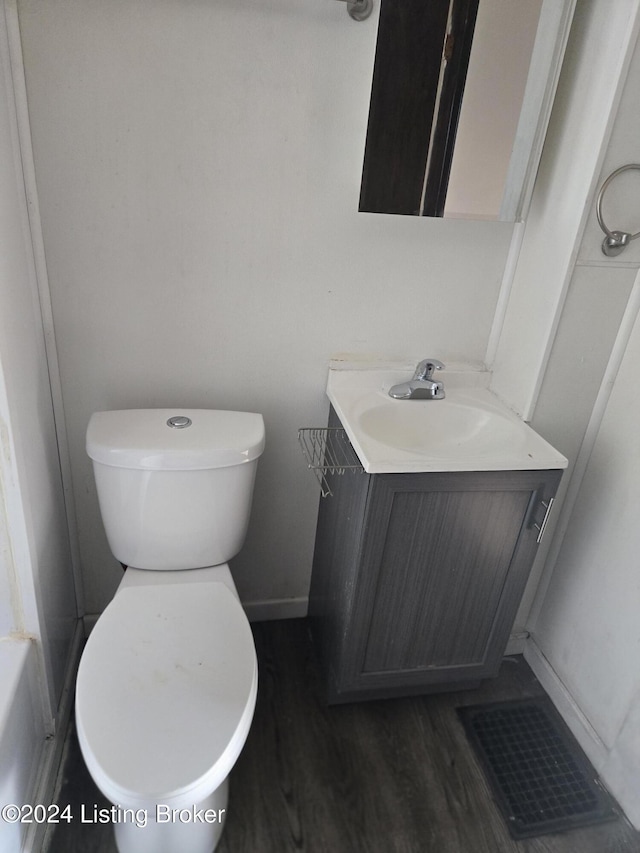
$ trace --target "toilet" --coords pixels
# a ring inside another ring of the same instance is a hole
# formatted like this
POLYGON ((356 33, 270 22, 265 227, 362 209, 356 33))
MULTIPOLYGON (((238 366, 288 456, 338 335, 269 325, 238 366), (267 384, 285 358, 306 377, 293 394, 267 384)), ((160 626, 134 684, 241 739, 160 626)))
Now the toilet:
POLYGON ((101 513, 111 552, 127 569, 114 597, 93 628, 82 656, 77 677, 75 715, 81 752, 94 782, 112 805, 109 810, 85 805, 84 822, 113 823, 118 853, 212 853, 218 843, 227 813, 228 775, 243 748, 252 720, 257 692, 257 661, 251 632, 227 563, 241 549, 248 525, 257 463, 264 448, 264 424, 261 414, 215 410, 134 409, 94 413, 87 429, 87 452, 92 460, 101 513))

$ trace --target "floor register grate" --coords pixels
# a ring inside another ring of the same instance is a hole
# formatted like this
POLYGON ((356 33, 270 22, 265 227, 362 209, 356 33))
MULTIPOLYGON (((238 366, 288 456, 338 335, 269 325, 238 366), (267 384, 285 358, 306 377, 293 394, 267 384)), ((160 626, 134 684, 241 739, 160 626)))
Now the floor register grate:
POLYGON ((571 733, 547 696, 533 699, 458 708, 458 713, 490 784, 496 801, 506 820, 511 836, 516 839, 537 836, 610 820, 618 817, 612 800, 597 778, 595 772, 571 733))

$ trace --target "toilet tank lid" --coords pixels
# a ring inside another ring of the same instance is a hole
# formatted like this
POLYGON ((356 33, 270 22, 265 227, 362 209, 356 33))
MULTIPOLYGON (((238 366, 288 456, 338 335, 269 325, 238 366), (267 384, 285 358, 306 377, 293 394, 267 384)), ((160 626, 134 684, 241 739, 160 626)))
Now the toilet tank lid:
POLYGON ((262 414, 222 410, 188 409, 129 409, 94 413, 89 422, 86 439, 86 450, 91 459, 109 466, 147 470, 191 470, 227 467, 248 462, 260 456, 264 449, 265 435, 262 414))

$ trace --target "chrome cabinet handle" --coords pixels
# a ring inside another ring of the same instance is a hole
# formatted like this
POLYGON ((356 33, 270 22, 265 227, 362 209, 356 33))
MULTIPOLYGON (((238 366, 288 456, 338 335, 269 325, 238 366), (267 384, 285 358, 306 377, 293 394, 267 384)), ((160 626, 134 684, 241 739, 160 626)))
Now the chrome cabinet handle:
POLYGON ((544 535, 554 501, 554 498, 550 498, 547 502, 541 500, 541 504, 546 510, 542 523, 540 524, 534 522, 533 526, 539 531, 537 537, 536 544, 540 543, 544 535))

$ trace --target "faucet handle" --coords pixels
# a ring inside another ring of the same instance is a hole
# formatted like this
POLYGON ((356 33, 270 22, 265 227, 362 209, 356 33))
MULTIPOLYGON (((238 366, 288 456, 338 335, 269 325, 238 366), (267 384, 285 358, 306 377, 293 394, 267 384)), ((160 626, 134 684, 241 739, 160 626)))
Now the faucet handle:
POLYGON ((432 380, 434 370, 441 370, 445 368, 445 365, 437 359, 428 358, 421 361, 417 366, 413 378, 417 380, 432 380))

